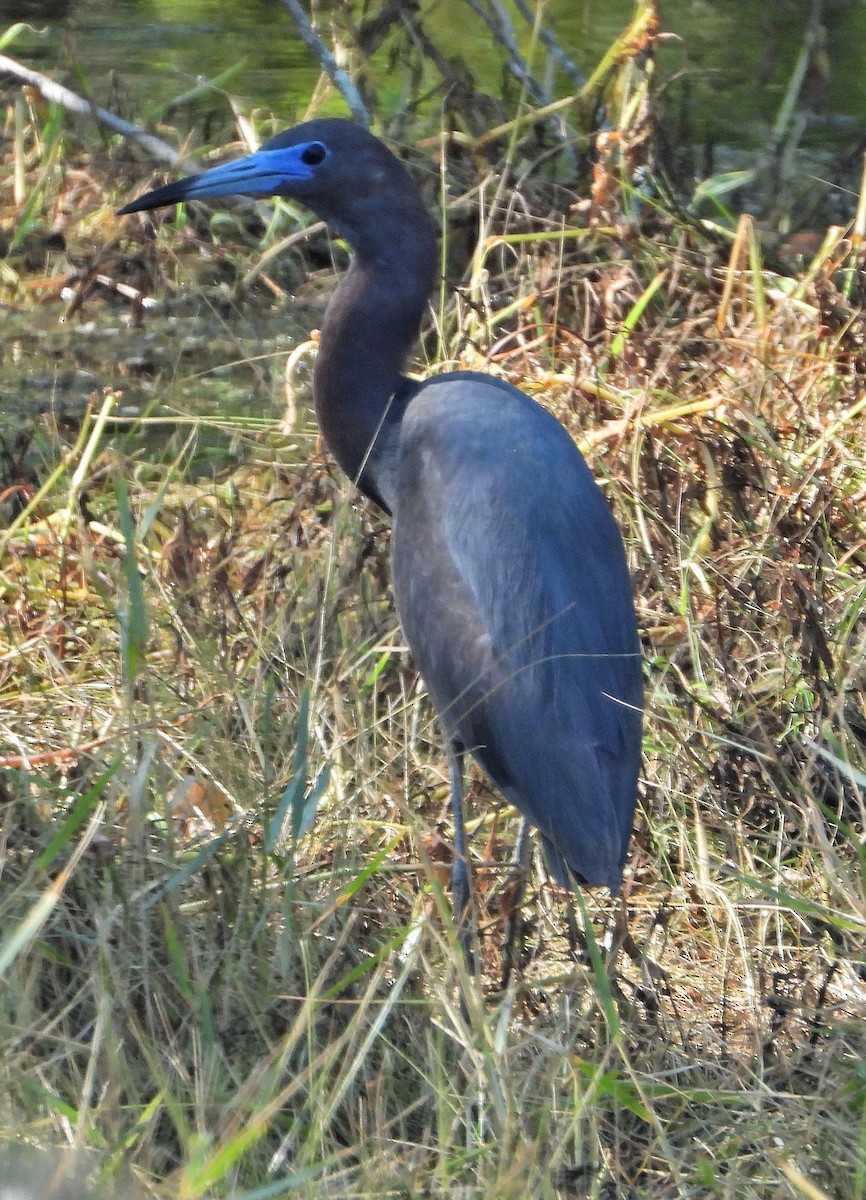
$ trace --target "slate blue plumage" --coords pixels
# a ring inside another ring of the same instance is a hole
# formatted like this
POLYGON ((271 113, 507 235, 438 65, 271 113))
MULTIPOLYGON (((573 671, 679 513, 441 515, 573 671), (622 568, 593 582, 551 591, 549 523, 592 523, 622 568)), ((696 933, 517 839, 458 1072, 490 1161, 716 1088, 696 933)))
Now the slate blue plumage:
POLYGON ((546 410, 515 387, 479 372, 451 372, 418 384, 400 374, 434 286, 438 263, 435 227, 409 174, 378 138, 345 120, 315 120, 281 134, 253 155, 148 193, 120 211, 127 213, 196 198, 233 195, 281 195, 302 201, 350 243, 355 257, 331 301, 322 328, 314 385, 317 416, 326 441, 342 469, 393 518, 392 557, 395 598, 404 633, 448 737, 458 855, 455 859, 455 908, 461 914, 468 900, 460 785, 463 752, 469 751, 510 801, 539 829, 555 877, 619 890, 630 837, 640 761, 643 673, 631 589, 622 542, 606 500, 568 434, 546 410))

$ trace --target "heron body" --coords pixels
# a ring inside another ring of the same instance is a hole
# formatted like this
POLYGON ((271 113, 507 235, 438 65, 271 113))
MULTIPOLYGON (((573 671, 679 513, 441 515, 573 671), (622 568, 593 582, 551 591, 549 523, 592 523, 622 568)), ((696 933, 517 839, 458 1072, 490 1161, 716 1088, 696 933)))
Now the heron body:
POLYGON ((366 495, 391 514, 393 581, 399 620, 448 738, 457 842, 455 889, 468 898, 460 793, 462 755, 469 751, 501 791, 541 833, 552 872, 562 882, 620 887, 632 824, 640 759, 642 691, 641 661, 631 589, 622 541, 606 500, 570 437, 556 419, 517 387, 478 372, 454 372, 417 384, 400 373, 417 333, 437 272, 436 231, 418 190, 403 166, 375 136, 346 120, 311 121, 277 136, 253 155, 147 193, 121 210, 122 214, 192 199, 238 194, 287 196, 303 202, 350 243, 353 263, 331 299, 323 324, 314 381, 316 412, 324 437, 340 466, 366 495))

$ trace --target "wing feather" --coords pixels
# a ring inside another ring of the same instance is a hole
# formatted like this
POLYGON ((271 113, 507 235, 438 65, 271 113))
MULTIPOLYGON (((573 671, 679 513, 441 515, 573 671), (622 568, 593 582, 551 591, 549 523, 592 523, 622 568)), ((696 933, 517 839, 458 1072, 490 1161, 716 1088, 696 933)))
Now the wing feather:
POLYGON ((525 394, 482 376, 454 376, 432 382, 411 399, 402 423, 392 547, 395 594, 406 637, 448 735, 471 752, 502 791, 538 827, 553 850, 550 864, 560 877, 565 873, 558 855, 583 882, 618 887, 632 823, 640 745, 641 669, 630 583, 621 540, 610 510, 587 466, 560 424, 525 394))

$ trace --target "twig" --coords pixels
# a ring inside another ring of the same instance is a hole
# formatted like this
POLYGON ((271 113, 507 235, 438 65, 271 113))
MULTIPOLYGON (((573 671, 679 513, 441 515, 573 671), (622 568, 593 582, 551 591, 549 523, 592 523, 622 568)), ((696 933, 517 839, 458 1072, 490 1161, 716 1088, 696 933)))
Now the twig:
POLYGON ((331 51, 313 27, 299 0, 279 0, 291 16, 303 41, 320 66, 343 97, 354 120, 368 128, 371 122, 369 113, 360 93, 346 71, 340 67, 331 51))
POLYGON ((488 7, 479 0, 468 0, 470 6, 488 27, 507 52, 507 67, 527 92, 533 101, 538 104, 549 104, 553 98, 530 72, 519 50, 511 22, 503 6, 496 0, 487 0, 488 7))
MULTIPOLYGON (((166 162, 173 167, 184 160, 184 156, 168 143, 122 119, 109 111, 98 106, 46 76, 4 55, 0 55, 0 74, 10 75, 34 86, 48 100, 77 115, 89 117, 113 132, 117 133, 140 146, 156 160, 166 162)), ((201 167, 193 162, 184 162, 191 173, 200 173, 201 167)))
MULTIPOLYGON (((552 60, 568 77, 575 88, 580 89, 586 83, 586 78, 571 58, 565 53, 553 33, 543 25, 539 24, 538 29, 538 36, 547 49, 552 60)), ((517 9, 531 28, 535 23, 535 17, 526 0, 515 0, 517 9)))
MULTIPOLYGON (((622 438, 630 428, 649 428, 673 424, 684 417, 708 413, 722 406, 725 402, 721 397, 712 398, 668 406, 654 411, 633 412, 622 418, 606 422, 603 426, 590 430, 583 434, 578 443, 582 450, 591 448, 610 440, 622 438)), ((577 385, 582 392, 591 395, 598 395, 601 389, 592 381, 581 379, 577 385)))
POLYGON ((89 741, 73 746, 59 747, 52 751, 36 752, 32 754, 22 754, 0 757, 0 769, 27 769, 37 765, 55 764, 78 759, 109 743, 114 739, 151 732, 161 733, 178 729, 207 707, 216 699, 222 698, 224 694, 217 691, 201 701, 191 709, 172 720, 160 720, 141 722, 116 731, 103 734, 89 741))

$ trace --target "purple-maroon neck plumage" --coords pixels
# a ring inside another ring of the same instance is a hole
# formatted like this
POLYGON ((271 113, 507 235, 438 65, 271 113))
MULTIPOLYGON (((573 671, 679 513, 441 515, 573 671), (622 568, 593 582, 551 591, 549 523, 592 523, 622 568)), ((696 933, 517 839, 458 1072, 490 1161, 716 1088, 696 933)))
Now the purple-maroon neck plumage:
POLYGON ((314 381, 316 414, 324 436, 336 460, 349 477, 358 482, 390 399, 403 380, 401 372, 418 332, 438 269, 436 230, 414 182, 400 162, 379 141, 362 130, 345 122, 316 122, 325 127, 320 139, 333 150, 333 169, 319 177, 319 189, 306 191, 302 199, 348 241, 354 254, 352 264, 330 301, 322 328, 314 381))
POLYGON ((402 381, 402 369, 416 337, 436 274, 436 240, 431 220, 419 205, 413 214, 383 191, 380 228, 389 234, 374 254, 357 252, 350 269, 330 301, 323 325, 314 378, 315 407, 320 428, 338 464, 357 483, 384 417, 388 403, 402 381))
POLYGON ((316 410, 322 432, 339 465, 368 494, 383 502, 385 486, 376 486, 376 466, 386 473, 394 465, 368 457, 392 396, 402 385, 401 369, 418 332, 437 270, 436 230, 415 184, 397 158, 370 132, 346 120, 325 119, 308 122, 274 137, 255 153, 146 193, 121 209, 121 215, 194 199, 239 195, 291 197, 309 207, 352 246, 354 262, 329 303, 322 331, 314 383, 316 410))
POLYGON ((309 179, 291 183, 278 192, 301 200, 349 243, 353 253, 352 265, 330 301, 322 328, 314 380, 315 407, 319 424, 328 446, 342 469, 368 493, 381 500, 383 491, 375 487, 375 463, 369 456, 392 394, 401 386, 403 366, 416 337, 437 274, 437 232, 415 183, 399 160, 373 134, 345 120, 324 119, 307 123, 274 138, 262 148, 264 152, 291 153, 300 145, 320 147, 325 156, 314 165, 309 179))

